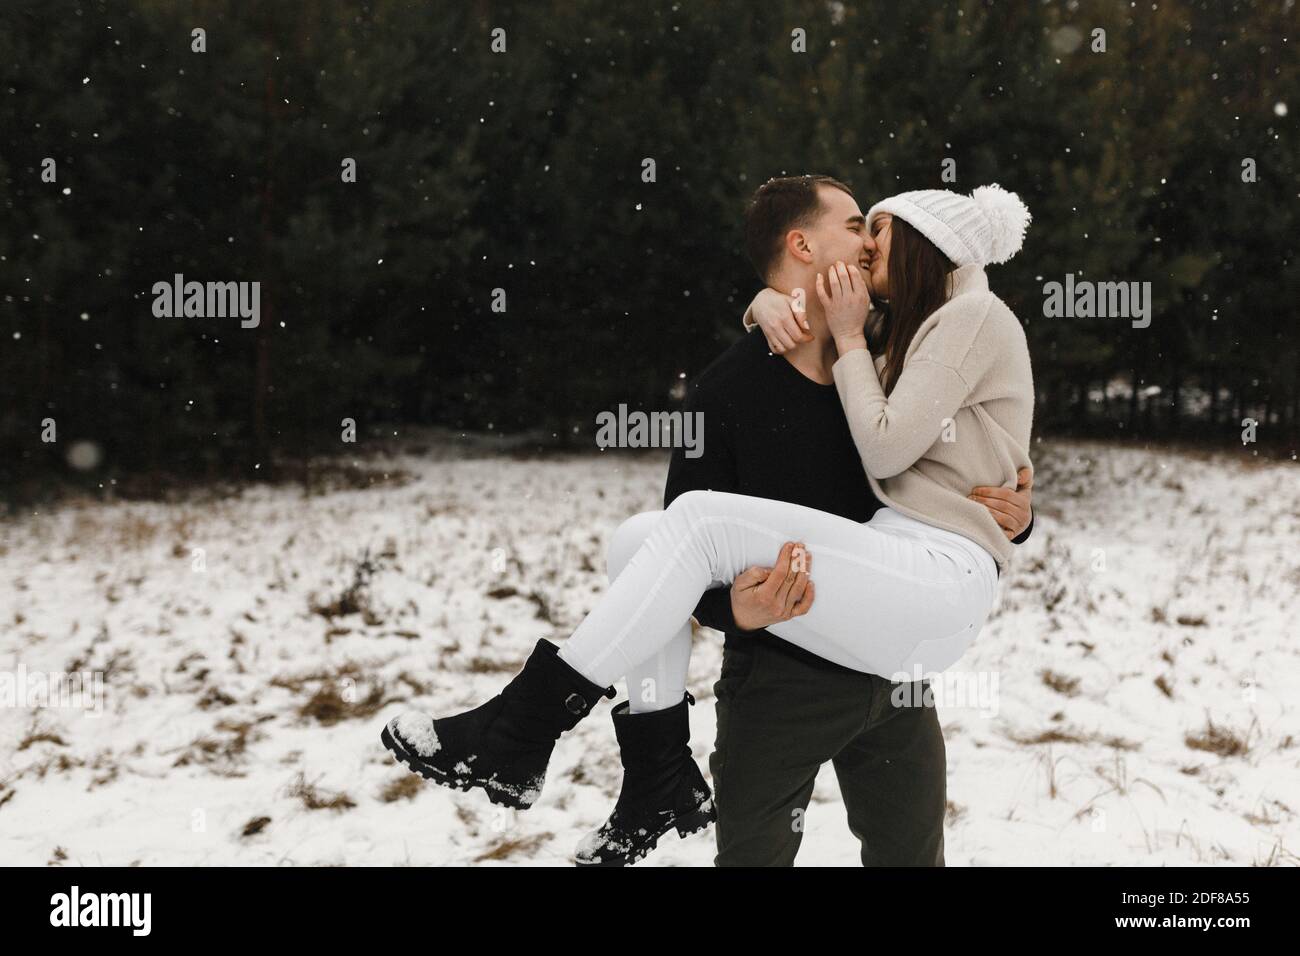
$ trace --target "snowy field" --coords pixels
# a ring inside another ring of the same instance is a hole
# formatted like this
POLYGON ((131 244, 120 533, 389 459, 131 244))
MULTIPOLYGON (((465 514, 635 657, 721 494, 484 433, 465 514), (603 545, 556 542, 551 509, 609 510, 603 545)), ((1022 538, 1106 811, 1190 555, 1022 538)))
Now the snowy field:
MULTIPOLYGON (((101 671, 104 682, 99 714, 72 707, 0 707, 0 862, 8 864, 567 865, 576 843, 610 811, 621 775, 606 701, 557 746, 541 803, 523 814, 494 808, 482 794, 442 790, 401 769, 378 743, 384 720, 408 706, 446 715, 482 703, 515 672, 539 636, 562 639, 603 591, 604 544, 623 516, 659 506, 667 458, 633 453, 531 460, 436 443, 364 462, 379 477, 371 487, 263 486, 207 502, 78 504, 0 522, 0 671, 101 671)), ((1039 445, 1035 533, 1004 580, 999 610, 944 691, 941 713, 948 748, 947 864, 1295 865, 1300 848, 1300 627, 1300 490, 1295 464, 1252 464, 1249 453, 1213 458, 1065 443, 1039 445)), ((857 851, 829 765, 817 780, 799 865, 857 865, 857 851)), ((691 670, 693 745, 703 771, 712 745, 721 635, 699 630, 691 670)), ((670 834, 644 865, 712 865, 713 830, 682 840, 670 834)))

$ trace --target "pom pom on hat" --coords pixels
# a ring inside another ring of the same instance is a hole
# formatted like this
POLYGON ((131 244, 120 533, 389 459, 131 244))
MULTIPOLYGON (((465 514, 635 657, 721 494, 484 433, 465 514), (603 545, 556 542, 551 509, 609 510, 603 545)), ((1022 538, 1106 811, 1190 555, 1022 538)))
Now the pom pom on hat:
POLYGON ((1009 192, 996 184, 976 188, 971 194, 971 198, 988 219, 991 227, 989 263, 998 264, 1007 261, 1021 249, 1026 231, 1032 217, 1027 207, 1015 193, 1009 192))

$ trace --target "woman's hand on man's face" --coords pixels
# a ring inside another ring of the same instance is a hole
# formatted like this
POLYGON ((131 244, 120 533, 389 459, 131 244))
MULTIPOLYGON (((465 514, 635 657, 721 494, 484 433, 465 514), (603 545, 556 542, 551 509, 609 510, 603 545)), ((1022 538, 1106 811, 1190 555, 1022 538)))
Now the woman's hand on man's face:
POLYGON ((823 307, 829 329, 841 354, 851 348, 865 347, 864 323, 871 304, 870 292, 866 278, 856 266, 838 262, 828 272, 828 277, 817 275, 817 293, 823 307))

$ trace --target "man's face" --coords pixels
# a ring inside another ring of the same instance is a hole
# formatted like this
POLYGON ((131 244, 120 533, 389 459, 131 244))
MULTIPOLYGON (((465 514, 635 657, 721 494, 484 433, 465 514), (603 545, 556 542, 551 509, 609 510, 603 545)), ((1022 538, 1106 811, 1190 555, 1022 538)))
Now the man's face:
POLYGON ((867 234, 864 216, 855 199, 838 188, 823 185, 817 188, 822 212, 813 225, 804 230, 813 259, 812 267, 825 277, 829 269, 838 261, 858 266, 866 276, 869 271, 869 262, 875 246, 867 234))

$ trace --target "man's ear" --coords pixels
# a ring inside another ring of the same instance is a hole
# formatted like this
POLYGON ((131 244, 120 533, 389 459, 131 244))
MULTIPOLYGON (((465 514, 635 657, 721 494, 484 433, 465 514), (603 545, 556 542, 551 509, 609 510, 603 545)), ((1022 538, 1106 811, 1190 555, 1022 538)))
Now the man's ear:
POLYGON ((805 264, 810 264, 813 260, 813 254, 808 242, 807 234, 802 229, 793 229, 786 233, 785 244, 787 252, 796 259, 805 264))

